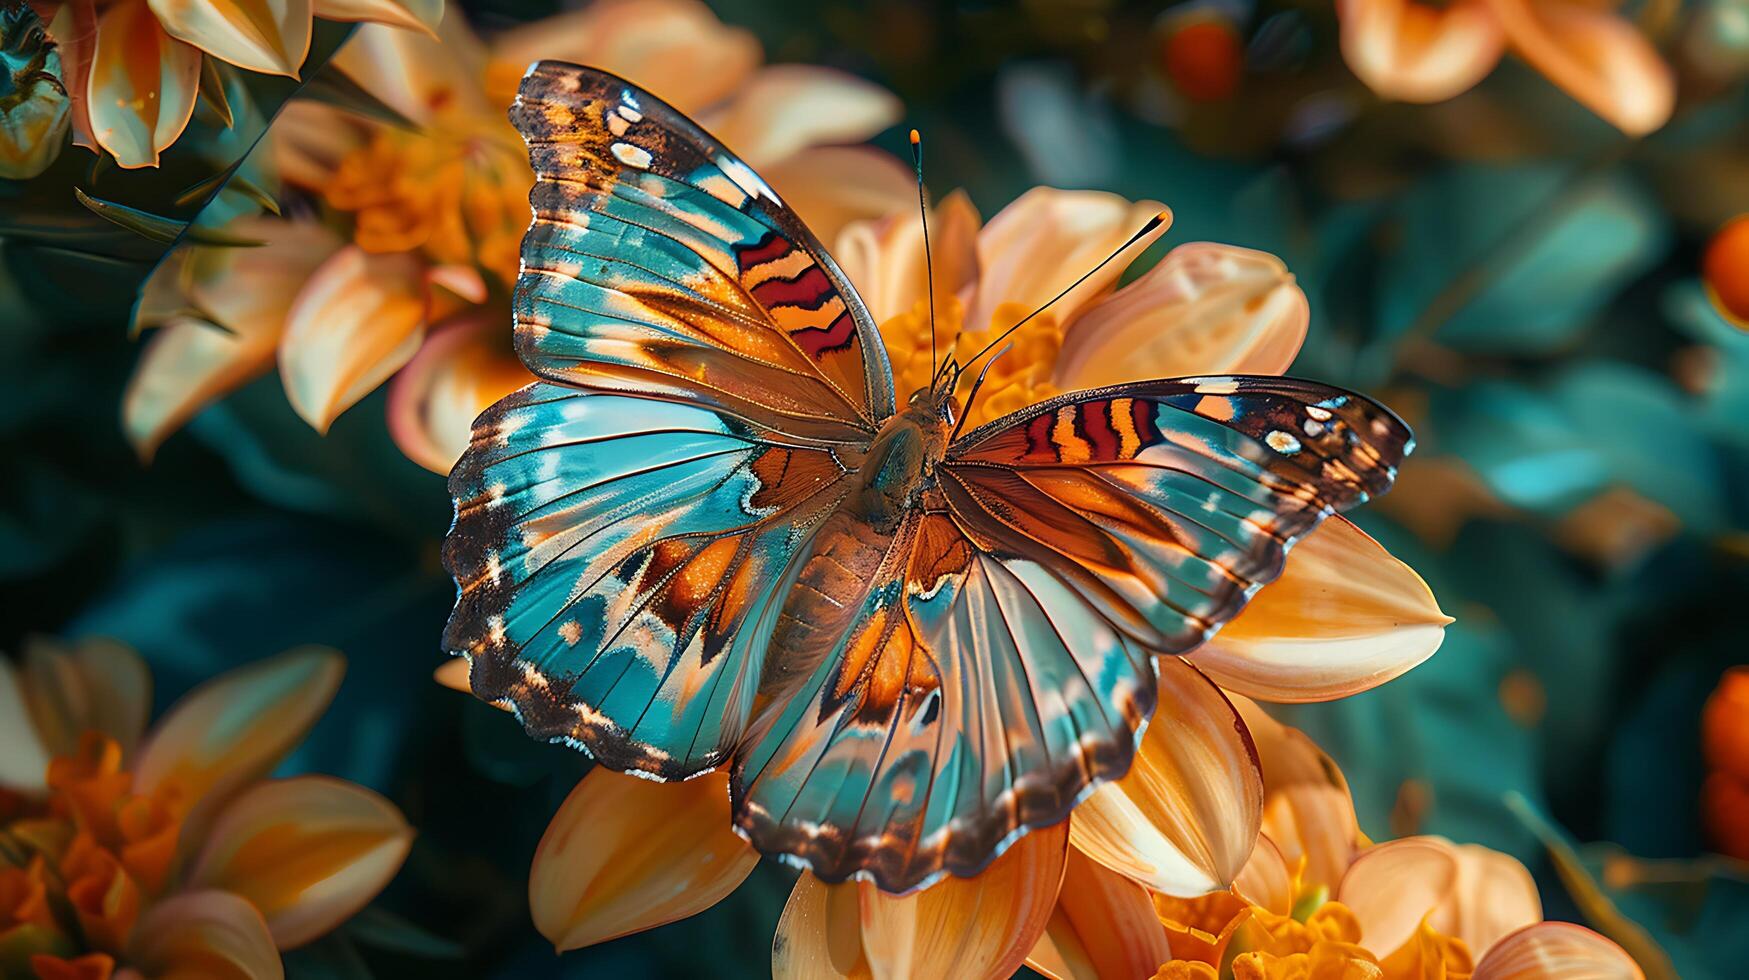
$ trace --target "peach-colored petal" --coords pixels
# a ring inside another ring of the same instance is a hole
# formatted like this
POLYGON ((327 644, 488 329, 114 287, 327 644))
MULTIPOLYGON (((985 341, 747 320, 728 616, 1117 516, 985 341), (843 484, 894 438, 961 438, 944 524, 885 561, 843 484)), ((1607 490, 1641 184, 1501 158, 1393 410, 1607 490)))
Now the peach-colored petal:
POLYGON ((373 22, 407 29, 434 32, 442 19, 445 6, 443 0, 313 0, 313 13, 324 19, 347 22, 373 22))
POLYGON ((858 885, 863 945, 874 978, 1007 978, 1021 965, 1044 931, 1055 906, 1065 867, 1068 831, 1062 823, 1023 836, 979 874, 971 878, 947 877, 922 891, 902 897, 887 894, 866 883, 858 885))
POLYGON ((0 786, 34 793, 43 789, 48 766, 52 755, 32 721, 26 683, 8 658, 0 658, 0 786))
POLYGON ((761 174, 822 242, 833 242, 850 222, 907 213, 917 208, 914 172, 889 153, 866 146, 827 146, 807 148, 761 169, 761 174))
POLYGON ((446 474, 467 446, 474 418, 485 408, 534 379, 511 350, 509 319, 496 311, 474 310, 433 328, 418 353, 391 380, 387 410, 389 430, 397 445, 410 459, 435 473, 446 474))
POLYGON ((1331 700, 1368 690, 1417 666, 1437 651, 1451 618, 1443 614, 1424 580, 1356 526, 1342 517, 1332 517, 1293 547, 1281 577, 1261 589, 1243 612, 1189 658, 1224 688, 1269 701, 1294 702, 1331 700))
POLYGON ((186 879, 192 887, 220 889, 243 896, 261 912, 279 949, 290 949, 308 942, 336 927, 375 897, 399 869, 411 844, 413 832, 396 806, 369 789, 326 776, 302 776, 258 783, 234 798, 217 816, 186 879))
POLYGON ((139 975, 157 980, 280 980, 284 975, 280 957, 260 913, 242 897, 224 892, 207 890, 182 893, 155 904, 142 916, 134 930, 125 960, 139 975))
POLYGON ((247 70, 295 77, 308 51, 311 37, 311 0, 147 0, 165 32, 213 56, 247 70))
POLYGON ((700 123, 751 165, 759 169, 808 147, 862 142, 899 121, 903 105, 888 91, 849 73, 812 65, 774 65, 759 69, 719 108, 701 117, 700 123))
POLYGON ((1069 391, 1154 378, 1233 373, 1282 374, 1293 361, 1306 335, 1310 306, 1283 262, 1269 253, 1209 242, 1194 242, 1174 248, 1141 278, 1091 305, 1067 332, 1054 369, 1056 386, 1069 391))
POLYGON ((1332 759, 1303 733, 1272 718, 1255 703, 1240 695, 1230 696, 1248 728, 1258 752, 1264 785, 1263 834, 1290 867, 1304 861, 1300 882, 1305 888, 1323 887, 1333 891, 1364 841, 1345 777, 1332 759))
POLYGON ((1551 921, 1527 926, 1502 938, 1483 954, 1472 975, 1473 980, 1644 980, 1641 968, 1622 948, 1604 936, 1577 924, 1551 921))
POLYGON ((319 192, 332 180, 342 160, 365 146, 370 124, 359 117, 337 107, 305 99, 293 99, 283 105, 267 136, 274 166, 282 180, 297 187, 319 192))
POLYGON ((1467 91, 1493 70, 1504 50, 1505 38, 1484 0, 1459 0, 1449 5, 1433 5, 1412 0, 1338 0, 1342 53, 1351 70, 1374 92, 1386 98, 1414 102, 1438 102, 1467 91))
POLYGON ((433 673, 433 679, 443 686, 455 691, 471 694, 471 663, 464 657, 453 657, 443 662, 433 673))
MULTIPOLYGON (((1281 849, 1269 836, 1267 825, 1267 806, 1266 802, 1266 825, 1250 857, 1234 882, 1234 890, 1247 901, 1278 915, 1287 915, 1292 912, 1294 901, 1294 873, 1281 849)), ((1266 763, 1266 792, 1268 784, 1266 763)))
POLYGON ((1629 135, 1643 135, 1658 129, 1669 119, 1675 104, 1675 75, 1648 39, 1628 20, 1611 8, 1564 0, 1486 0, 1518 53, 1583 105, 1629 135))
POLYGON ((431 125, 442 112, 503 119, 503 104, 494 105, 479 85, 488 64, 485 50, 456 5, 450 4, 434 37, 426 32, 407 30, 378 23, 360 24, 330 62, 375 98, 419 125, 431 125))
MULTIPOLYGON (((197 687, 169 709, 149 735, 135 768, 137 791, 144 793, 167 787, 177 793, 185 810, 200 805, 210 808, 273 769, 301 740, 325 710, 339 686, 345 662, 338 652, 321 647, 303 647, 237 668, 197 687)), ((198 843, 198 835, 184 834, 198 843)))
POLYGON ((1041 306, 1113 253, 1157 215, 1167 215, 1167 219, 1051 307, 1050 313, 1058 324, 1068 324, 1082 308, 1112 287, 1128 264, 1169 227, 1169 212, 1156 201, 1130 202, 1118 195, 1096 191, 1069 191, 1037 186, 1008 205, 984 226, 976 242, 980 273, 965 322, 968 331, 987 329, 998 306, 1011 303, 1028 312, 1041 306))
POLYGON ((1034 969, 1058 980, 1096 980, 1100 978, 1146 977, 1172 956, 1150 894, 1137 883, 1093 861, 1074 848, 1070 847, 1056 907, 1044 934, 1029 955, 1026 963, 1034 969))
POLYGON ((825 884, 805 870, 798 878, 781 916, 774 936, 772 954, 772 975, 775 980, 817 980, 821 978, 845 978, 849 980, 864 980, 872 975, 863 951, 859 910, 858 886, 853 883, 825 884))
POLYGON ((721 900, 743 881, 758 861, 759 853, 733 832, 726 773, 714 772, 680 783, 655 783, 597 766, 580 781, 555 814, 536 851, 529 879, 529 904, 536 927, 560 952, 599 943, 697 914, 721 900))
POLYGON ((147 344, 124 393, 122 411, 124 429, 141 458, 150 459, 159 444, 203 407, 270 368, 285 325, 285 312, 312 272, 341 246, 337 235, 315 222, 252 217, 228 224, 227 231, 265 243, 257 248, 192 247, 184 264, 168 263, 153 272, 153 283, 163 276, 183 275, 185 282, 173 288, 183 296, 187 311, 170 315, 147 344))
POLYGON ((1500 937, 1542 919, 1540 900, 1530 873, 1514 858, 1478 845, 1455 845, 1443 838, 1422 836, 1397 839, 1369 849, 1356 858, 1337 887, 1336 898, 1353 912, 1362 930, 1362 944, 1373 950, 1394 951, 1412 938, 1423 920, 1437 932, 1462 939, 1471 951, 1487 951, 1500 937))
POLYGON ((1076 810, 1070 827, 1074 844, 1092 858, 1156 891, 1190 898, 1230 886, 1252 852, 1260 827, 1263 790, 1255 749, 1242 721, 1221 691, 1191 665, 1176 657, 1161 657, 1159 701, 1129 773, 1119 781, 1102 785, 1076 810))
POLYGON ((695 115, 735 92, 761 61, 760 44, 748 30, 724 25, 706 5, 692 0, 598 0, 575 11, 543 19, 503 33, 493 41, 494 91, 514 90, 514 81, 534 59, 555 58, 597 67, 629 79, 684 112, 695 115))
POLYGON ((423 262, 412 253, 373 254, 351 244, 334 254, 311 275, 287 311, 285 331, 279 346, 279 366, 288 399, 296 412, 317 431, 324 433, 336 417, 383 382, 417 353, 425 334, 429 295, 423 262))
POLYGON ((94 730, 112 738, 128 758, 137 746, 149 716, 151 704, 151 678, 145 663, 133 650, 113 641, 97 638, 83 640, 71 646, 38 637, 27 641, 23 656, 32 719, 36 729, 54 756, 75 755, 83 733, 94 730))
MULTIPOLYGON (((926 269, 922 223, 915 213, 900 213, 882 219, 857 221, 845 227, 838 235, 832 253, 864 301, 878 324, 897 314, 910 312, 925 297, 926 269)), ((957 189, 930 209, 929 232, 938 304, 959 291, 974 276, 976 263, 975 242, 981 219, 967 194, 957 189)))
POLYGON ((201 50, 167 35, 145 0, 121 0, 98 18, 85 99, 93 139, 124 168, 157 166, 160 153, 181 135, 191 117, 197 93, 201 61, 201 50))

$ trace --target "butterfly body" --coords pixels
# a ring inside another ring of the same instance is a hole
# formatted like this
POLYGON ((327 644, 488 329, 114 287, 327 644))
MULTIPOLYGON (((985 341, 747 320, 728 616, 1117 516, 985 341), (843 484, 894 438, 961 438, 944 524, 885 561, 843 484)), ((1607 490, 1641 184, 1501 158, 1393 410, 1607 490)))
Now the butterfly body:
MULTIPOLYGON (((540 380, 483 413, 450 482, 457 515, 443 555, 459 587, 444 646, 471 659, 475 694, 514 709, 531 735, 580 746, 610 767, 667 780, 727 767, 735 826, 756 845, 832 881, 861 876, 892 892, 912 891, 947 873, 974 875, 1022 833, 1060 821, 1096 783, 1123 775, 1157 699, 1158 658, 1193 650, 1281 570, 1287 547, 1328 515, 1386 489, 1410 443, 1407 427, 1375 402, 1312 382, 1254 377, 1167 379, 1068 394, 956 436, 958 367, 949 362, 931 386, 899 402, 881 338, 866 308, 825 250, 757 174, 680 114, 620 78, 546 61, 527 74, 511 117, 527 138, 537 178, 515 302, 517 350, 540 380)), ((1209 684, 1182 662, 1174 675, 1209 684)))

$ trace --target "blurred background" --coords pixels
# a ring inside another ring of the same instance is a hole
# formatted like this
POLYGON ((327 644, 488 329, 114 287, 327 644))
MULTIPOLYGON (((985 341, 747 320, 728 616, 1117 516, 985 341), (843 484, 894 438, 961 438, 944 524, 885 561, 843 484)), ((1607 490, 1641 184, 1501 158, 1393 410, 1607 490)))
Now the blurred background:
MULTIPOLYGON (((1275 252, 1310 298, 1311 332, 1292 373, 1370 392, 1413 424, 1419 444, 1395 491, 1357 521, 1426 579, 1454 622, 1436 656, 1398 681, 1345 701, 1283 710, 1341 763, 1373 837, 1430 832, 1506 850, 1536 871, 1551 918, 1614 910, 1644 928, 1685 978, 1740 976, 1749 951, 1749 818, 1748 759, 1703 745, 1702 710, 1727 670, 1749 660, 1749 332, 1749 226, 1730 222, 1749 209, 1749 8, 1742 0, 1653 0, 1600 15, 1643 39, 1676 83, 1668 112, 1544 77, 1552 55, 1520 44, 1456 95, 1426 104, 1389 97, 1388 72, 1361 79, 1335 6, 1321 0, 1155 4, 1091 0, 773 4, 718 0, 715 16, 752 34, 765 60, 848 70, 898 97, 901 117, 868 142, 904 160, 908 127, 925 133, 931 193, 963 189, 986 218, 1032 185, 1099 189, 1168 203, 1176 220, 1154 254, 1190 240, 1220 241, 1275 252)), ((349 927, 287 958, 292 976, 761 976, 792 873, 768 861, 726 903, 683 923, 557 958, 529 923, 524 892, 529 858, 549 817, 588 765, 575 751, 531 743, 508 716, 431 681, 453 588, 436 558, 451 508, 443 482, 385 421, 399 390, 371 385, 320 434, 267 360, 186 407, 187 425, 123 424, 124 394, 142 359, 140 288, 172 248, 247 249, 225 239, 262 210, 327 215, 340 206, 301 191, 296 168, 267 150, 289 99, 397 128, 422 122, 327 62, 355 26, 319 21, 299 78, 214 70, 188 128, 153 169, 125 170, 71 146, 39 176, 0 183, 0 649, 16 652, 30 635, 117 637, 151 662, 160 709, 204 677, 305 642, 336 646, 350 663, 338 700, 289 767, 336 773, 389 795, 419 832, 409 860, 378 904, 400 929, 349 927)), ((452 1, 449 11, 486 39, 561 12, 541 0, 452 1)))

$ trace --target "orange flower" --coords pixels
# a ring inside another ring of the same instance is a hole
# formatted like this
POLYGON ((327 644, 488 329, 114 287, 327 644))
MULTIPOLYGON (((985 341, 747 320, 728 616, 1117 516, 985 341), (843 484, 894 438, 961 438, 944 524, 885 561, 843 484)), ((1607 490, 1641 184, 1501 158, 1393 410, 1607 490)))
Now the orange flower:
POLYGON ((1493 69, 1508 46, 1587 108, 1629 135, 1640 136, 1658 129, 1669 119, 1675 102, 1675 80, 1671 69, 1637 27, 1606 5, 1576 0, 1457 0, 1447 5, 1413 0, 1337 0, 1345 59, 1356 75, 1381 97, 1414 102, 1438 102, 1470 89, 1493 69))
POLYGON ((483 44, 458 15, 445 18, 432 37, 370 25, 359 28, 333 63, 369 92, 419 125, 417 132, 371 123, 318 102, 294 101, 274 124, 272 149, 284 180, 323 201, 340 224, 336 231, 310 221, 243 219, 236 233, 269 242, 257 255, 218 259, 208 247, 200 259, 164 265, 154 275, 136 325, 164 325, 139 365, 124 404, 124 421, 137 449, 146 456, 196 410, 277 362, 293 408, 318 431, 387 380, 390 431, 405 455, 429 469, 446 473, 466 444, 470 423, 481 410, 532 379, 511 351, 509 304, 533 179, 520 138, 503 113, 521 73, 535 58, 554 57, 600 66, 637 81, 698 119, 762 171, 816 231, 830 235, 848 220, 879 215, 915 202, 910 173, 892 157, 869 148, 825 145, 864 139, 895 121, 899 105, 890 94, 844 73, 800 65, 761 66, 758 45, 747 32, 724 25, 694 0, 601 0, 583 9, 516 28, 483 44), (226 277, 245 272, 278 302, 250 304, 226 277), (228 302, 250 307, 229 313, 216 307, 228 302))
POLYGON ((192 691, 147 733, 150 681, 143 664, 130 650, 100 640, 67 648, 41 642, 27 650, 20 669, 0 660, 0 785, 12 803, 0 815, 0 967, 10 971, 16 956, 40 977, 107 978, 113 971, 249 978, 282 976, 278 952, 321 937, 365 904, 394 876, 410 846, 411 832, 396 807, 364 787, 320 776, 265 779, 318 719, 338 686, 343 663, 336 652, 318 649, 296 650, 234 670, 192 691))
POLYGON ((1703 257, 1702 275, 1707 292, 1715 308, 1728 322, 1740 329, 1749 331, 1749 214, 1739 215, 1722 225, 1708 244, 1703 257))
POLYGON ((428 32, 442 16, 442 0, 48 0, 40 5, 65 55, 76 143, 108 152, 124 169, 158 165, 160 153, 181 135, 192 115, 205 55, 247 70, 295 77, 310 45, 313 17, 342 21, 363 21, 428 32))
MULTIPOLYGON (((1175 950, 1154 911, 1152 894, 1192 897, 1222 891, 1242 878, 1268 815, 1302 813, 1311 822, 1331 806, 1313 786, 1272 810, 1258 753, 1284 737, 1253 737, 1227 690, 1283 700, 1324 700, 1368 689, 1415 666, 1436 650, 1447 622, 1423 581, 1353 525, 1335 517, 1293 549, 1284 572, 1213 642, 1185 657, 1159 658, 1160 701, 1128 776, 1097 788, 1064 824, 1024 835, 975 878, 950 878, 910 896, 890 896, 865 883, 827 885, 804 873, 793 891, 774 944, 774 974, 1007 976, 1027 960, 1057 976, 1148 976, 1175 950)), ((1181 245, 1128 286, 1116 288, 1122 269, 1151 239, 1135 245, 1016 334, 1016 349, 992 367, 969 425, 1062 391, 1144 378, 1236 372, 1280 373, 1293 359, 1307 329, 1307 301, 1277 258, 1210 242, 1181 245)), ((584 777, 553 818, 530 870, 530 904, 537 926, 561 952, 692 915, 729 894, 749 872, 758 854, 732 831, 726 776, 717 772, 680 785, 656 784, 599 768, 584 777)), ((962 194, 947 197, 932 215, 938 345, 966 353, 1050 298, 1124 242, 1161 207, 1105 194, 1039 188, 1021 197, 985 225, 962 194)), ((901 390, 927 381, 931 347, 920 220, 911 215, 849 225, 834 252, 879 321, 901 390)), ((1219 910, 1209 910, 1177 933, 1217 942, 1219 910)), ((454 660, 438 679, 465 690, 468 665, 454 660)), ((1283 782, 1305 778, 1302 770, 1282 768, 1283 782)), ((1321 848, 1326 837, 1308 830, 1307 841, 1321 848)))
POLYGON ((1749 667, 1738 666, 1726 672, 1705 705, 1702 716, 1702 736, 1704 755, 1710 771, 1702 788, 1702 816, 1713 842, 1720 852, 1744 860, 1749 860, 1749 667))

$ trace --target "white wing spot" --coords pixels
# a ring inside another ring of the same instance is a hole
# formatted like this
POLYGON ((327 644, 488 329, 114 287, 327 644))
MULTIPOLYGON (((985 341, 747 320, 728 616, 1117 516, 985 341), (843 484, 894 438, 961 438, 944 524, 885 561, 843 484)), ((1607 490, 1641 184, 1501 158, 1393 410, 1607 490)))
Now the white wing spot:
POLYGON ((1282 430, 1275 430, 1267 434, 1264 441, 1272 450, 1285 455, 1290 455, 1297 452, 1301 449, 1301 442, 1292 434, 1282 430))
POLYGON ((622 164, 639 169, 647 169, 651 162, 652 158, 650 153, 642 148, 628 143, 616 142, 610 147, 613 154, 622 164))

